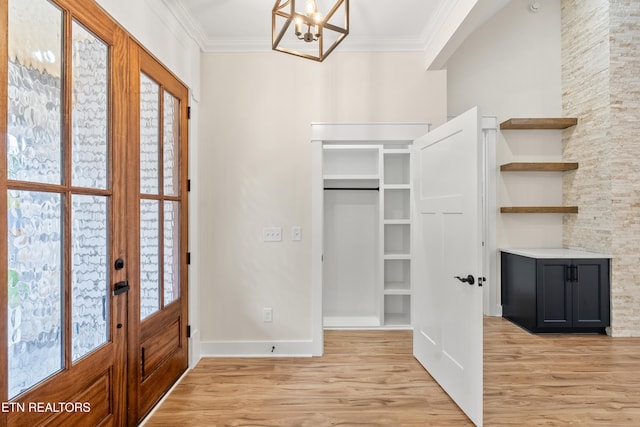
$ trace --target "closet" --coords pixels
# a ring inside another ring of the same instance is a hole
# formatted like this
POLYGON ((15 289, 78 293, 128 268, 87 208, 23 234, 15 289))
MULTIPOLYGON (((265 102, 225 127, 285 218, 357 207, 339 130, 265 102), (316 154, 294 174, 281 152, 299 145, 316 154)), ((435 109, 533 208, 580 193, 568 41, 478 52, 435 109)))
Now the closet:
MULTIPOLYGON (((311 231, 312 247, 312 310, 314 345, 313 354, 322 354, 323 328, 411 328, 412 318, 420 308, 415 306, 415 277, 421 265, 416 263, 420 253, 413 241, 419 234, 414 197, 414 175, 418 168, 418 159, 413 156, 413 141, 430 132, 428 123, 311 123, 312 223, 311 231)), ((495 227, 497 210, 495 196, 497 118, 490 116, 481 118, 480 150, 482 203, 482 271, 485 315, 501 315, 496 277, 496 254, 495 227)))
POLYGON ((411 233, 412 209, 411 156, 410 145, 405 142, 385 142, 370 144, 322 144, 323 203, 323 323, 325 328, 408 328, 411 324, 411 233))

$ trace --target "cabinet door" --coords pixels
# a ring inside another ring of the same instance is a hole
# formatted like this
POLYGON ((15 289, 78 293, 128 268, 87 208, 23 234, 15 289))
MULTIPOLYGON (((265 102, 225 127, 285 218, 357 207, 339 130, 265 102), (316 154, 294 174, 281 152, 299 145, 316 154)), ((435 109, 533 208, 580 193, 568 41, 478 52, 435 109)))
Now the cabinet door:
POLYGON ((572 260, 572 264, 577 267, 574 271, 575 276, 572 283, 573 327, 604 327, 609 326, 609 320, 610 312, 609 307, 610 303, 609 288, 609 261, 602 259, 578 259, 572 260))
POLYGON ((537 293, 536 297, 537 301, 537 326, 540 328, 562 328, 571 327, 573 318, 572 313, 571 283, 569 280, 569 268, 570 260, 562 259, 544 259, 537 262, 537 293))

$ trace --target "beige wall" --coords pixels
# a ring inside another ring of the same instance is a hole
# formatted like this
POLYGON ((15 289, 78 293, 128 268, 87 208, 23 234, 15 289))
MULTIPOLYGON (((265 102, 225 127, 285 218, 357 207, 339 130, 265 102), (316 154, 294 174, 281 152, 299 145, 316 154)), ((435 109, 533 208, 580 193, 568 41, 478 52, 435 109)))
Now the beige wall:
POLYGON ((444 72, 425 72, 423 53, 374 54, 334 53, 322 64, 274 52, 249 54, 203 54, 201 64, 202 90, 199 163, 200 202, 200 257, 202 261, 200 299, 203 348, 209 342, 230 341, 311 340, 311 274, 310 270, 311 182, 310 122, 399 122, 428 121, 437 126, 446 120, 446 80, 444 72), (262 242, 262 229, 269 226, 283 226, 283 241, 275 244, 262 242), (302 242, 292 242, 290 236, 293 225, 302 225, 302 242), (262 307, 273 307, 273 323, 262 323, 262 307))
POLYGON ((563 42, 563 108, 565 115, 579 117, 579 125, 564 134, 564 155, 580 162, 580 169, 564 178, 564 195, 566 202, 580 205, 580 214, 566 219, 564 227, 564 243, 568 246, 578 246, 612 253, 612 335, 617 336, 640 336, 640 175, 640 53, 640 29, 638 25, 639 11, 637 2, 597 0, 586 2, 574 0, 562 0, 563 42))
MULTIPOLYGON (((448 85, 448 115, 457 115, 477 104, 482 115, 496 115, 499 122, 515 117, 555 117, 561 115, 561 106, 560 3, 553 1, 543 1, 539 13, 530 13, 528 0, 514 0, 466 40, 446 64, 448 85)), ((496 243, 498 248, 518 248, 560 247, 562 243, 562 216, 554 214, 497 214, 496 243)), ((496 172, 496 196, 498 206, 560 205, 562 201, 562 175, 558 173, 496 172)), ((560 161, 562 154, 561 131, 498 131, 496 150, 496 165, 512 162, 547 161, 560 161)), ((498 267, 496 281, 499 287, 500 280, 498 267)))

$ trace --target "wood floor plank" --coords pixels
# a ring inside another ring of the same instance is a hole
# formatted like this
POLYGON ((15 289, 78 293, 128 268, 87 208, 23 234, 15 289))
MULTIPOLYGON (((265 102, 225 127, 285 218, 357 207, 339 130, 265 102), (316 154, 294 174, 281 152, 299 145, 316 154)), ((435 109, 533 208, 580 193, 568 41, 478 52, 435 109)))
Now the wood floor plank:
MULTIPOLYGON (((147 422, 145 426, 275 426, 290 427, 361 426, 471 426, 470 422, 413 357, 411 331, 325 331, 325 354, 322 358, 204 359, 187 375, 147 422)), ((533 335, 501 318, 486 318, 484 338, 484 426, 640 426, 640 338, 612 338, 601 335, 533 335)))
POLYGON ((530 334, 502 318, 486 318, 484 324, 484 426, 640 426, 640 340, 636 338, 613 338, 603 335, 530 334))

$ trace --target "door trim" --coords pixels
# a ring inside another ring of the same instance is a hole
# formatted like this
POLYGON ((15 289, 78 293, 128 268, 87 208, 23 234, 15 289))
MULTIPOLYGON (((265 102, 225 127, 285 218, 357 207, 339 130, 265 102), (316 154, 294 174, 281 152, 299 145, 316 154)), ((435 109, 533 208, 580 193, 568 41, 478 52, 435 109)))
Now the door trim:
POLYGON ((500 290, 497 273, 498 253, 496 242, 497 207, 496 198, 497 165, 496 156, 496 147, 498 127, 496 116, 481 116, 480 120, 482 132, 481 149, 482 160, 480 166, 482 170, 483 183, 482 188, 483 196, 483 212, 482 235, 484 246, 482 258, 482 267, 487 281, 483 284, 485 288, 483 292, 483 311, 486 316, 502 316, 502 307, 500 301, 500 290))

